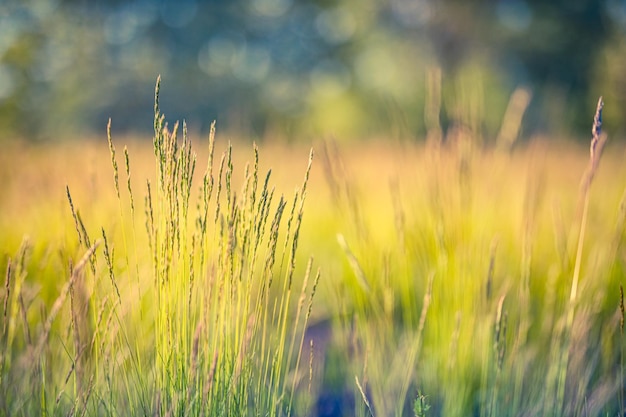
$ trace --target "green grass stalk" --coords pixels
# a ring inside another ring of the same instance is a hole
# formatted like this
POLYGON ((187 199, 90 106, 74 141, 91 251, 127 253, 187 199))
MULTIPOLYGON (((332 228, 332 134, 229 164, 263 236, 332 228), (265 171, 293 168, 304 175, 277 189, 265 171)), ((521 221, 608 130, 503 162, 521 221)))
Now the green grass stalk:
POLYGON ((590 147, 590 155, 589 164, 586 171, 583 176, 581 184, 581 197, 583 202, 577 246, 574 269, 569 300, 567 307, 565 334, 566 341, 560 365, 556 406, 562 409, 557 411, 557 415, 561 415, 564 400, 570 345, 569 341, 573 325, 577 300, 579 283, 588 213, 590 196, 590 187, 594 176, 597 170, 601 154, 606 141, 606 136, 601 132, 602 120, 602 112, 604 104, 601 96, 598 101, 597 107, 592 128, 592 137, 590 147))

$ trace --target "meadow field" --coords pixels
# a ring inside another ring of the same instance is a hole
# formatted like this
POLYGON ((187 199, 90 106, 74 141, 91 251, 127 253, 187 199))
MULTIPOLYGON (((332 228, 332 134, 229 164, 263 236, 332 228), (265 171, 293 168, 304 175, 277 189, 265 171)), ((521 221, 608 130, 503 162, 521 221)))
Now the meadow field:
POLYGON ((315 142, 312 151, 307 146, 266 141, 257 145, 217 133, 202 137, 188 134, 185 126, 166 122, 156 101, 154 138, 117 137, 104 129, 100 138, 41 144, 6 143, 0 153, 0 259, 4 276, 0 297, 0 414, 9 416, 56 415, 237 416, 624 416, 624 305, 626 149, 624 144, 602 134, 598 122, 587 144, 535 137, 506 150, 465 134, 449 135, 443 143, 381 140, 357 143, 315 142))

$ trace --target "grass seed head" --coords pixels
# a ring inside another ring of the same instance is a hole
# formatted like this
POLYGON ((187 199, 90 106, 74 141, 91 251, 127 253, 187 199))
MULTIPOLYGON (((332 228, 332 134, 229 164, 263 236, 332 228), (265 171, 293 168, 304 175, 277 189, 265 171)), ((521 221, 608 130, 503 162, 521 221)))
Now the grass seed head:
POLYGON ((624 335, 624 287, 621 283, 619 286, 619 310, 620 314, 619 319, 619 326, 620 330, 624 335))

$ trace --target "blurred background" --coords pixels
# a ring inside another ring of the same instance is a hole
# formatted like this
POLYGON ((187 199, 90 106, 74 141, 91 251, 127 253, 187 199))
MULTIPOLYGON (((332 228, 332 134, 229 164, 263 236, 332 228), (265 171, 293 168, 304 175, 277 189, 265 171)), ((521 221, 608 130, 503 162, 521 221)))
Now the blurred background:
POLYGON ((169 120, 186 118, 191 130, 206 132, 211 121, 217 120, 218 129, 253 139, 275 138, 295 141, 331 137, 342 140, 379 137, 423 140, 432 127, 468 129, 487 142, 498 136, 506 110, 517 88, 523 120, 522 137, 538 134, 587 139, 598 96, 605 95, 605 125, 613 137, 624 134, 626 114, 626 0, 222 0, 117 0, 3 0, 0 4, 0 141, 15 138, 55 141, 92 134, 103 135, 108 117, 113 118, 113 131, 149 135, 152 127, 154 81, 162 75, 161 106, 169 120))

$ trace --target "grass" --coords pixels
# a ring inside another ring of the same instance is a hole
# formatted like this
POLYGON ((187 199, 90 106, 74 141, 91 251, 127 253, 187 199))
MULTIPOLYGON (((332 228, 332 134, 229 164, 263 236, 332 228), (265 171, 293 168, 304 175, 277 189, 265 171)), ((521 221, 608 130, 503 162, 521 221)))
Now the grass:
POLYGON ((196 152, 184 123, 168 125, 160 107, 156 86, 153 147, 130 139, 121 153, 110 122, 105 140, 74 145, 8 145, 0 158, 5 197, 0 203, 1 252, 6 266, 0 298, 2 321, 0 344, 0 415, 202 415, 523 416, 616 416, 624 413, 624 309, 623 296, 626 169, 621 162, 624 146, 610 142, 600 164, 606 137, 601 130, 601 103, 596 112, 590 149, 538 140, 522 145, 512 143, 520 123, 514 109, 527 104, 528 92, 519 92, 495 150, 476 143, 467 132, 455 131, 443 141, 435 97, 428 110, 431 139, 425 147, 406 144, 316 145, 317 163, 306 159, 307 149, 265 143, 243 156, 229 143, 216 139, 215 127, 196 152))
POLYGON ((297 268, 296 256, 312 153, 301 185, 292 199, 276 196, 269 172, 261 177, 258 148, 254 147, 254 166, 246 166, 241 188, 236 190, 233 179, 234 168, 231 145, 222 155, 217 173, 213 165, 215 131, 210 131, 207 169, 199 182, 194 182, 196 157, 183 122, 180 141, 177 123, 170 131, 159 107, 157 82, 155 101, 154 144, 155 176, 144 184, 145 217, 141 223, 136 212, 136 189, 132 184, 129 151, 124 152, 125 173, 120 171, 109 122, 108 142, 119 214, 114 226, 92 227, 67 186, 66 193, 76 235, 75 251, 84 253, 75 266, 69 257, 68 264, 57 276, 69 275, 56 298, 37 306, 39 297, 26 293, 27 253, 32 247, 25 242, 14 263, 9 257, 3 296, 2 381, 2 408, 5 415, 289 415, 297 395, 294 386, 300 363, 303 337, 320 273, 313 272, 311 259, 305 269, 297 268), (41 310, 42 319, 28 318, 38 306, 41 310), (127 191, 120 186, 120 178, 126 174, 127 191), (19 328, 29 336, 16 341, 19 328), (295 287, 294 276, 304 275, 295 287), (19 375, 29 376, 18 385, 19 375))

